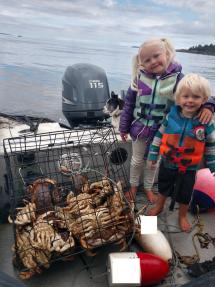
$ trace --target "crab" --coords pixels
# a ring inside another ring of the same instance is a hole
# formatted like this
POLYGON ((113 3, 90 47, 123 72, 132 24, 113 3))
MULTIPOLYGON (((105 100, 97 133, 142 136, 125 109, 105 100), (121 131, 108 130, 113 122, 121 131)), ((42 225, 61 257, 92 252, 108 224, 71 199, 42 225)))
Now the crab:
POLYGON ((63 236, 55 229, 53 225, 56 224, 54 213, 53 216, 47 222, 46 218, 50 215, 50 211, 49 214, 45 213, 45 214, 40 216, 34 224, 31 230, 30 234, 30 238, 32 246, 38 248, 49 251, 50 252, 56 251, 61 253, 65 251, 70 248, 74 247, 75 243, 74 239, 71 232, 68 232, 68 237, 65 241, 63 236))
POLYGON ((36 180, 32 183, 32 184, 28 186, 27 191, 30 197, 31 201, 31 203, 33 203, 36 205, 37 211, 40 215, 44 210, 52 210, 54 205, 58 205, 61 202, 62 198, 61 193, 57 185, 56 181, 48 178, 40 178, 36 180))
POLYGON ((32 229, 29 225, 21 230, 20 232, 20 230, 16 232, 16 253, 21 261, 24 267, 25 267, 29 270, 27 271, 22 272, 18 275, 23 279, 27 279, 31 277, 35 274, 37 273, 41 273, 42 271, 40 266, 47 268, 50 266, 49 262, 51 255, 49 251, 40 249, 41 248, 32 248, 32 245, 31 240, 29 235, 32 229))
POLYGON ((8 219, 9 223, 13 223, 13 222, 17 225, 24 225, 32 222, 36 220, 36 205, 33 203, 28 202, 24 207, 16 208, 17 212, 15 219, 11 218, 11 216, 8 217, 8 219))
POLYGON ((73 195, 75 194, 70 193, 67 197, 67 202, 68 206, 66 207, 65 208, 66 211, 77 216, 81 216, 82 214, 86 214, 91 212, 92 210, 92 205, 93 201, 92 196, 86 193, 82 193, 76 196, 73 195))
POLYGON ((84 215, 75 220, 69 227, 69 230, 73 233, 75 237, 79 239, 83 234, 88 237, 91 237, 95 231, 97 227, 97 224, 95 214, 91 213, 93 214, 90 214, 84 215))
POLYGON ((119 251, 123 251, 127 248, 127 244, 125 238, 126 233, 127 229, 123 226, 117 226, 119 227, 114 226, 110 226, 107 228, 99 228, 96 232, 94 231, 93 233, 90 237, 85 234, 84 234, 79 238, 81 246, 87 250, 87 254, 91 256, 93 256, 97 254, 92 252, 93 249, 102 245, 115 242, 115 244, 121 244, 122 246, 119 251))
POLYGON ((16 231, 16 244, 14 248, 13 248, 21 262, 24 267, 29 270, 20 273, 20 277, 23 279, 27 279, 37 273, 41 273, 42 271, 41 267, 49 268, 51 256, 52 252, 63 253, 69 250, 75 246, 74 238, 72 233, 68 231, 56 230, 55 231, 54 227, 57 223, 61 221, 60 219, 55 217, 54 211, 50 211, 45 213, 38 216, 36 220, 30 224, 19 226, 17 226, 16 231))
POLYGON ((107 191, 105 192, 109 192, 113 190, 112 189, 110 182, 107 178, 104 177, 102 180, 96 182, 90 183, 89 180, 85 180, 85 181, 81 189, 82 192, 84 193, 88 193, 92 194, 93 193, 98 192, 103 189, 107 191))
MULTIPOLYGON (((71 191, 67 196, 66 201, 64 206, 60 205, 62 198, 58 187, 56 181, 48 178, 40 179, 35 180, 27 189, 30 200, 24 207, 17 208, 17 212, 14 222, 16 225, 16 238, 17 240, 16 249, 23 266, 29 270, 19 274, 24 279, 30 278, 34 274, 42 272, 41 265, 48 269, 53 252, 56 255, 65 253, 69 256, 78 243, 88 254, 94 256, 93 249, 109 243, 122 244, 121 250, 125 250, 127 245, 125 239, 127 234, 131 232, 133 228, 133 218, 126 208, 126 204, 123 199, 123 194, 121 181, 116 184, 105 178, 97 182, 90 183, 87 178, 79 176, 78 181, 82 182, 82 186, 78 186, 75 190, 80 192, 77 196, 71 191)), ((8 219, 13 222, 11 218, 8 219)))

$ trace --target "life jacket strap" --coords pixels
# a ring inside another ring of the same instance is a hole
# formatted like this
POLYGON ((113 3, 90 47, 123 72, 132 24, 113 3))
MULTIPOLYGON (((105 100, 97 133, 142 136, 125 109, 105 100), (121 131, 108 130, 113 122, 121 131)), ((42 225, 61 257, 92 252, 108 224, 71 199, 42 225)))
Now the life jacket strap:
POLYGON ((184 173, 187 169, 187 168, 192 162, 192 160, 190 159, 184 159, 180 157, 172 156, 171 155, 170 161, 173 163, 178 164, 179 172, 180 172, 184 173))
POLYGON ((141 108, 156 109, 163 109, 167 106, 163 104, 156 104, 150 103, 152 104, 146 103, 140 103, 141 108))
POLYGON ((185 173, 187 169, 187 167, 183 166, 179 166, 179 170, 178 168, 179 172, 180 173, 185 173))
POLYGON ((141 112, 141 113, 137 113, 137 116, 144 119, 149 120, 153 120, 157 123, 161 121, 163 118, 163 116, 156 116, 148 114, 149 115, 147 115, 143 113, 142 114, 142 109, 141 112))
POLYGON ((169 143, 168 142, 166 143, 168 147, 170 147, 172 152, 184 153, 186 154, 193 153, 195 149, 194 147, 186 148, 188 147, 175 147, 169 143))

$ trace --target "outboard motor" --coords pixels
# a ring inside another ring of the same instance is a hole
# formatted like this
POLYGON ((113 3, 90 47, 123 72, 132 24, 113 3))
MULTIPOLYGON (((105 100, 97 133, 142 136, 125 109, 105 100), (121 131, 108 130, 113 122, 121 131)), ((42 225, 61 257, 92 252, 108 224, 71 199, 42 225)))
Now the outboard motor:
POLYGON ((106 103, 110 96, 108 83, 105 71, 101 68, 97 66, 90 64, 75 64, 68 67, 65 72, 62 81, 63 86, 62 99, 62 110, 64 115, 68 121, 71 127, 75 127, 81 124, 86 125, 95 125, 98 121, 102 121, 109 116, 102 111, 106 103))

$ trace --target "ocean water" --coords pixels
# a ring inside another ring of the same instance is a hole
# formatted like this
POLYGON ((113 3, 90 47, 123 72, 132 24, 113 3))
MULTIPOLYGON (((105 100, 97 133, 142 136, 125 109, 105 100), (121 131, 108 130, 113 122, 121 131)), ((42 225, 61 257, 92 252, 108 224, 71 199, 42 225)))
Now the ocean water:
MULTIPOLYGON (((24 115, 48 118, 62 122, 66 122, 62 113, 62 77, 67 67, 77 63, 90 63, 102 67, 105 71, 108 79, 110 91, 114 91, 119 94, 121 90, 126 90, 129 86, 131 74, 131 60, 133 56, 137 51, 137 48, 120 45, 116 43, 111 43, 108 45, 101 45, 97 43, 83 41, 65 40, 60 42, 40 40, 6 34, 0 34, 1 47, 0 52, 0 89, 1 113, 16 115, 24 115)), ((181 53, 177 53, 177 59, 182 64, 184 73, 193 72, 198 73, 209 79, 212 87, 212 91, 215 97, 215 57, 211 56, 181 53)))

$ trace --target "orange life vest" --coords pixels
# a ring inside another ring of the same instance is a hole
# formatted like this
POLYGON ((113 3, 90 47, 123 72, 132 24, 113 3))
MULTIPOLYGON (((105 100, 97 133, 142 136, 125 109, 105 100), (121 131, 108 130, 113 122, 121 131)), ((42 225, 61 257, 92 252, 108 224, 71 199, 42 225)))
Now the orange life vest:
POLYGON ((201 162, 204 153, 205 143, 194 138, 188 137, 190 136, 185 136, 183 142, 183 146, 179 146, 180 134, 164 134, 162 138, 162 142, 160 148, 160 154, 168 161, 172 163, 177 165, 179 169, 179 171, 183 172, 186 171, 186 170, 188 166, 197 165, 201 162))

